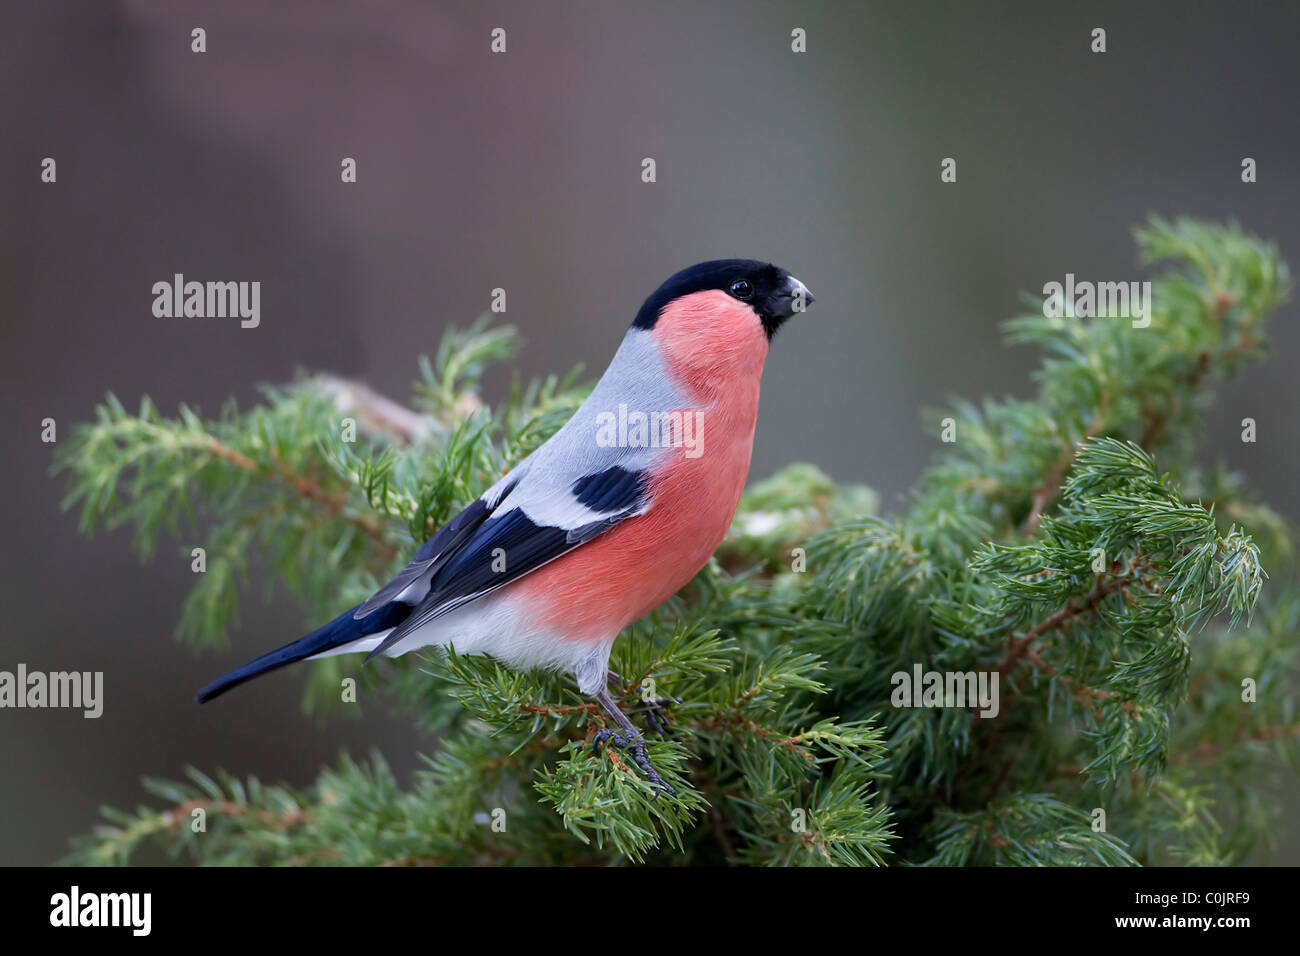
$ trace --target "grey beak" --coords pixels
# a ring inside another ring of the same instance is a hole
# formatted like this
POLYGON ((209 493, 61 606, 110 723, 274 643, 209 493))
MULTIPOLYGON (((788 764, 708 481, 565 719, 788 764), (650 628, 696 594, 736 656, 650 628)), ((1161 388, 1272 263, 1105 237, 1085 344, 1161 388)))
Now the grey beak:
MULTIPOLYGON (((797 304, 801 301, 804 306, 811 305, 815 300, 815 296, 801 281, 791 275, 789 278, 790 290, 790 295, 792 299, 797 304)), ((800 308, 794 311, 802 311, 800 308)))
POLYGON ((773 315, 781 319, 789 318, 794 315, 806 311, 807 307, 814 302, 815 298, 809 289, 800 281, 792 276, 788 276, 783 288, 772 299, 771 308, 773 315))

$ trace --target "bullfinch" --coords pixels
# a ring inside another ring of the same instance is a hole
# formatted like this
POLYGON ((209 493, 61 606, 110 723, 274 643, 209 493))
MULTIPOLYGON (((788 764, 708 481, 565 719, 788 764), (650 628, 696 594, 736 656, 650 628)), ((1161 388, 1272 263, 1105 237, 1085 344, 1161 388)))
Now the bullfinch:
POLYGON ((458 654, 488 654, 510 666, 571 672, 580 691, 598 701, 618 728, 601 730, 594 739, 628 749, 655 788, 673 792, 650 764, 643 737, 608 694, 610 650, 621 630, 667 600, 704 566, 729 529, 746 481, 755 430, 761 375, 771 340, 782 324, 814 301, 812 293, 785 270, 759 260, 730 259, 699 263, 670 277, 643 303, 604 375, 569 421, 425 543, 403 569, 370 598, 304 637, 257 658, 198 691, 201 703, 259 675, 301 660, 347 653, 398 656, 420 648, 453 646, 458 654))

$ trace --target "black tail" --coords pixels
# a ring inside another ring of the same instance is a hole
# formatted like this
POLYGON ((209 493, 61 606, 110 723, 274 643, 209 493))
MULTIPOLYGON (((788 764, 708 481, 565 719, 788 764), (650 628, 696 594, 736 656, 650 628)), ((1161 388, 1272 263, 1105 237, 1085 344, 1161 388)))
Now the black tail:
POLYGON ((255 659, 229 673, 203 688, 196 695, 196 702, 204 703, 243 683, 256 677, 324 651, 342 646, 374 633, 394 627, 409 615, 412 606, 399 602, 391 602, 359 620, 353 616, 358 606, 350 609, 312 633, 255 659))

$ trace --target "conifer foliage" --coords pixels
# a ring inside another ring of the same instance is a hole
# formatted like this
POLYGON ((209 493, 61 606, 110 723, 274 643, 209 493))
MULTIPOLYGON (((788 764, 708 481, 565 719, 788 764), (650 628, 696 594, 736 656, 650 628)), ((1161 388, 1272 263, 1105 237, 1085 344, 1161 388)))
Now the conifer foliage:
MULTIPOLYGON (((1223 863, 1240 861, 1272 833, 1269 776, 1297 766, 1296 631, 1300 611, 1286 522, 1252 496, 1242 476, 1196 465, 1201 413, 1216 384, 1264 353, 1266 317, 1288 297, 1289 277, 1274 248, 1234 227, 1154 220, 1136 235, 1144 261, 1158 268, 1150 326, 1122 318, 1046 318, 1040 302, 1007 326, 1010 343, 1036 345, 1044 355, 1033 397, 961 405, 937 415, 953 432, 898 514, 881 515, 870 489, 836 485, 811 465, 796 464, 749 488, 725 546, 680 596, 620 638, 612 660, 623 704, 646 729, 652 761, 678 795, 658 795, 620 751, 590 746, 606 718, 566 677, 510 671, 488 658, 433 654, 363 667, 359 655, 313 663, 304 701, 311 710, 340 708, 344 678, 360 679, 363 696, 388 695, 431 735, 424 767, 404 789, 378 754, 361 763, 344 757, 304 790, 190 768, 181 782, 146 780, 152 803, 133 812, 106 811, 107 824, 75 842, 75 863, 128 863, 149 843, 205 864, 762 864, 766 865, 1223 863), (996 680, 996 707, 906 688, 914 674, 996 680)), ((238 616, 252 561, 301 603, 305 630, 368 596, 427 536, 563 423, 586 394, 575 375, 515 387, 501 407, 486 408, 477 391, 484 370, 514 354, 515 333, 483 322, 447 334, 433 360, 423 361, 409 408, 386 406, 364 387, 319 375, 266 391, 260 405, 207 417, 186 406, 169 418, 146 399, 135 413, 110 396, 57 461, 85 533, 129 524, 145 558, 164 541, 205 550, 206 566, 185 603, 177 634, 197 645, 220 645, 238 616)))

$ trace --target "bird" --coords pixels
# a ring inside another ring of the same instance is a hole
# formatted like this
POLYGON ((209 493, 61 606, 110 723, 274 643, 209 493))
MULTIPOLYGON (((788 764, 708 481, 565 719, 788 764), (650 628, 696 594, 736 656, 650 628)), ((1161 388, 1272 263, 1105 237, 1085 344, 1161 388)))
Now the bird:
POLYGON ((395 657, 426 647, 452 648, 458 654, 486 654, 515 669, 547 669, 572 675, 580 692, 596 701, 614 723, 593 736, 594 749, 606 742, 629 752, 655 790, 676 796, 649 760, 644 737, 609 694, 611 648, 622 630, 663 603, 703 569, 729 529, 748 476, 756 426, 761 376, 773 337, 786 322, 815 301, 809 289, 786 270, 757 259, 724 259, 697 263, 667 278, 641 305, 605 372, 569 420, 423 544, 404 568, 366 600, 296 641, 264 654, 201 689, 195 697, 202 704, 245 682, 294 662, 350 653, 395 657))

